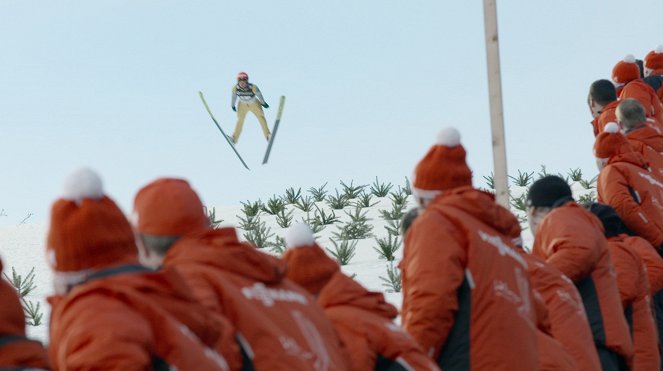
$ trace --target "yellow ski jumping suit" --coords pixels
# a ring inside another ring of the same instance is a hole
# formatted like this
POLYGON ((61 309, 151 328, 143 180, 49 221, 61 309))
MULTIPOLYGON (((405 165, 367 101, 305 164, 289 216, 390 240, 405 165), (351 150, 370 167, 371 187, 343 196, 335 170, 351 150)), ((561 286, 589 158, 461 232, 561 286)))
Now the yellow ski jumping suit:
POLYGON ((244 89, 240 87, 238 82, 232 89, 232 104, 233 108, 239 96, 239 103, 237 107, 237 120, 235 129, 232 138, 235 143, 237 142, 241 133, 247 112, 252 112, 259 120, 265 138, 269 140, 270 132, 263 112, 262 105, 265 101, 257 85, 248 83, 248 86, 244 89))

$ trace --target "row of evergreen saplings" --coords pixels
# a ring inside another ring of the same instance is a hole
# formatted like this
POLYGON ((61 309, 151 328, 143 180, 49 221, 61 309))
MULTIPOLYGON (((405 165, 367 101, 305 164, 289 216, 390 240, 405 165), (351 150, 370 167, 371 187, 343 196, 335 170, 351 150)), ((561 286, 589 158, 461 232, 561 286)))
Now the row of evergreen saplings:
MULTIPOLYGON (((335 189, 333 193, 326 189, 327 183, 318 188, 310 187, 307 194, 302 194, 301 189, 288 188, 283 196, 274 196, 266 201, 242 202, 242 215, 238 215, 238 227, 243 230, 243 237, 258 248, 269 248, 273 253, 282 254, 285 248, 285 240, 280 236, 276 236, 261 217, 266 214, 274 217, 277 224, 282 228, 288 228, 294 221, 294 210, 298 209, 307 214, 299 222, 306 223, 312 228, 314 235, 331 225, 336 227, 330 239, 333 248, 327 248, 330 254, 342 265, 348 264, 355 255, 358 241, 364 239, 374 237, 376 245, 372 248, 380 254, 380 258, 388 261, 387 277, 380 277, 388 291, 400 292, 400 273, 394 266, 395 254, 401 248, 400 227, 401 219, 406 209, 411 190, 407 178, 404 187, 399 186, 394 190, 392 183, 383 183, 377 179, 370 185, 354 185, 353 181, 348 184, 341 181, 341 190, 335 189), (386 236, 381 238, 374 235, 367 209, 373 207, 380 202, 376 198, 390 197, 391 202, 391 210, 379 210, 380 216, 388 224, 384 227, 387 232, 386 236), (347 222, 342 222, 337 212, 343 212, 347 217, 347 222)), ((208 212, 211 221, 215 219, 213 213, 208 212)))

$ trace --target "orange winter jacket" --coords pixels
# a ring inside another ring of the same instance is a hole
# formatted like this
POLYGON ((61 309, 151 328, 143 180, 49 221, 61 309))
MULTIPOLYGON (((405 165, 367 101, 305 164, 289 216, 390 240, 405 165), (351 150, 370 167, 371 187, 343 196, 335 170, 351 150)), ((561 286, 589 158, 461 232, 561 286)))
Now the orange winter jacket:
POLYGON ((540 294, 546 304, 552 335, 573 358, 579 370, 588 371, 600 371, 601 367, 594 343, 591 331, 580 294, 572 281, 558 270, 538 257, 522 252, 528 264, 528 269, 534 289, 540 294))
POLYGON ((616 113, 616 109, 620 101, 616 100, 611 102, 604 106, 601 112, 592 122, 593 129, 595 137, 602 132, 603 132, 606 125, 611 122, 617 122, 616 113))
POLYGON ((217 344, 221 336, 221 322, 193 300, 181 278, 173 271, 154 272, 135 265, 125 265, 98 272, 85 283, 75 286, 67 295, 48 298, 52 308, 51 316, 49 353, 54 370, 86 370, 97 369, 129 371, 134 370, 152 370, 158 365, 165 365, 182 370, 227 370, 226 360, 203 344, 217 344))
POLYGON ((439 370, 436 364, 423 351, 414 340, 399 326, 393 323, 398 314, 397 308, 386 302, 382 293, 368 291, 358 283, 340 272, 336 272, 319 293, 318 303, 324 310, 327 316, 331 321, 349 353, 353 371, 357 371, 386 369, 379 366, 381 358, 399 363, 412 370, 439 370))
POLYGON ((606 165, 600 172, 597 184, 598 196, 598 201, 609 205, 615 209, 627 227, 633 232, 646 239, 658 249, 663 243, 663 183, 656 178, 646 167, 646 163, 640 154, 633 152, 629 152, 611 157, 606 165))
POLYGON ((403 291, 402 316, 403 326, 424 349, 437 360, 443 370, 466 369, 481 370, 536 370, 538 362, 535 321, 531 300, 532 293, 525 260, 514 249, 509 233, 515 217, 505 209, 495 203, 493 195, 468 187, 460 187, 445 192, 436 198, 413 223, 405 238, 404 256, 401 262, 403 291))
POLYGON ((596 346, 609 349, 630 362, 633 354, 633 347, 621 306, 615 275, 613 270, 607 241, 604 237, 602 223, 592 214, 572 201, 554 209, 543 219, 538 227, 532 250, 533 254, 543 259, 564 274, 574 282, 582 299, 596 346))
POLYGON ((645 125, 626 134, 627 139, 635 151, 641 154, 649 166, 652 172, 656 175, 658 179, 663 179, 663 135, 661 134, 651 127, 645 125))
POLYGON ((645 266, 651 295, 663 290, 663 259, 649 242, 642 238, 637 236, 624 236, 624 242, 628 244, 629 248, 636 252, 643 262, 645 266))
POLYGON ((619 94, 619 100, 623 101, 630 98, 638 100, 643 106, 645 108, 646 116, 655 120, 661 129, 663 129, 663 106, 657 94, 651 86, 650 86, 641 79, 637 79, 630 82, 625 85, 618 94, 619 94))
POLYGON ((311 295, 302 288, 284 277, 284 264, 278 259, 259 251, 248 243, 240 243, 234 228, 223 228, 183 237, 178 240, 168 251, 163 262, 164 266, 175 268, 189 284, 195 297, 210 310, 224 315, 233 325, 243 348, 257 370, 348 370, 347 356, 333 327, 311 295))
POLYGON ((660 370, 660 357, 658 349, 658 336, 650 304, 649 287, 644 265, 638 254, 631 248, 626 240, 626 234, 609 238, 610 253, 617 276, 617 282, 620 296, 625 315, 631 331, 634 346, 633 371, 660 370))
MULTIPOLYGON (((50 368, 47 353, 43 346, 39 342, 30 340, 26 337, 25 320, 25 315, 17 293, 15 288, 1 277, 0 280, 0 369, 14 369, 23 368, 46 369, 50 368)), ((0 275, 3 269, 2 262, 0 259, 0 275)))

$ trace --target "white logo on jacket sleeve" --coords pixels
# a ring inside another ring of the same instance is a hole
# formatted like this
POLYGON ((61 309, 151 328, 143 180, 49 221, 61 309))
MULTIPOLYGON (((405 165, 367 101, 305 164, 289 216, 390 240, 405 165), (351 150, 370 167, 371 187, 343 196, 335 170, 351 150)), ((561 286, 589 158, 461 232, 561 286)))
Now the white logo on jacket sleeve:
POLYGON ((261 301, 265 306, 270 307, 274 305, 275 301, 296 302, 305 305, 308 303, 307 298, 303 295, 297 292, 284 289, 274 289, 266 287, 262 282, 256 282, 253 286, 241 288, 242 294, 248 299, 261 301))

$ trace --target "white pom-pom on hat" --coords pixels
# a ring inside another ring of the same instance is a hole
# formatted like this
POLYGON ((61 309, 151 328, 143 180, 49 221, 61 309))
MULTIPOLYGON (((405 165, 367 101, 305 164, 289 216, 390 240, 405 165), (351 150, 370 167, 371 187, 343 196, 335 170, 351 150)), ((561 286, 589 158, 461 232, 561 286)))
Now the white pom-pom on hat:
POLYGON ((629 54, 625 56, 623 60, 626 63, 636 63, 636 59, 634 55, 630 54, 629 54))
POLYGON ((658 45, 656 49, 655 50, 656 53, 659 54, 663 54, 663 43, 662 45, 658 45))
POLYGON ((285 233, 284 236, 287 248, 295 248, 299 247, 310 246, 314 244, 314 239, 312 231, 310 227, 306 224, 302 223, 292 225, 285 233))
POLYGON ((80 205, 83 199, 100 199, 104 196, 102 183, 101 179, 97 173, 91 169, 87 168, 80 168, 71 173, 65 178, 64 187, 62 198, 73 201, 80 205))
POLYGON ((611 123, 606 124, 604 128, 604 131, 610 133, 616 133, 620 131, 620 128, 618 124, 614 122, 609 122, 611 123))
POLYGON ((460 134, 458 130, 452 127, 450 127, 441 130, 438 134, 436 144, 445 146, 450 147, 454 147, 460 145, 460 134))

